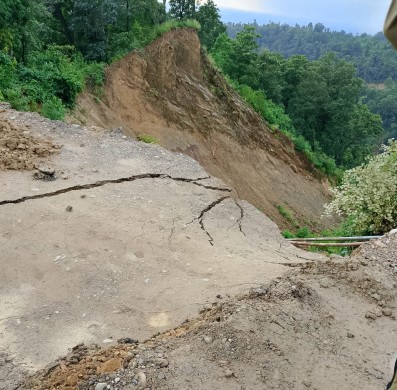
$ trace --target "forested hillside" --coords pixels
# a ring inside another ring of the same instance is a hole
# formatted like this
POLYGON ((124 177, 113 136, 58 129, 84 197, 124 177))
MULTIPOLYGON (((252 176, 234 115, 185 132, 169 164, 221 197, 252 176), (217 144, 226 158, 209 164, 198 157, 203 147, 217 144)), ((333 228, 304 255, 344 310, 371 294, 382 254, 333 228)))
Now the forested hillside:
POLYGON ((356 76, 356 69, 353 64, 339 58, 332 52, 313 62, 303 55, 296 55, 286 59, 282 55, 265 50, 260 52, 257 41, 258 35, 253 26, 247 26, 233 39, 224 34, 219 37, 211 53, 216 63, 230 78, 239 92, 275 127, 290 135, 294 140, 297 148, 303 151, 316 166, 329 173, 334 173, 334 160, 338 166, 351 167, 362 163, 368 154, 374 151, 383 131, 380 117, 372 113, 362 101, 361 96, 364 89, 364 81, 356 76))
MULTIPOLYGON (((367 34, 355 35, 344 32, 332 31, 320 23, 314 25, 310 24, 306 26, 292 26, 273 23, 260 26, 254 23, 250 27, 254 27, 257 34, 256 40, 259 51, 267 50, 274 53, 278 53, 285 58, 289 58, 295 55, 302 55, 311 60, 317 60, 331 52, 337 57, 353 64, 356 70, 356 75, 369 85, 362 90, 363 102, 367 104, 371 111, 381 115, 385 132, 383 140, 397 137, 396 123, 397 119, 397 96, 395 84, 397 80, 397 53, 381 32, 373 36, 367 34)), ((227 30, 230 37, 235 38, 243 29, 245 25, 228 23, 227 30)))
MULTIPOLYGON (((282 54, 285 58, 298 54, 306 56, 309 60, 316 60, 325 54, 333 51, 338 57, 353 63, 356 67, 359 76, 369 83, 383 83, 388 77, 397 80, 397 53, 381 32, 373 36, 368 34, 354 35, 349 33, 332 31, 320 23, 314 25, 310 23, 306 26, 292 26, 273 23, 260 26, 255 23, 252 24, 259 36, 257 40, 260 49, 265 49, 282 54)), ((243 29, 245 25, 228 23, 227 27, 229 35, 233 38, 243 29)))

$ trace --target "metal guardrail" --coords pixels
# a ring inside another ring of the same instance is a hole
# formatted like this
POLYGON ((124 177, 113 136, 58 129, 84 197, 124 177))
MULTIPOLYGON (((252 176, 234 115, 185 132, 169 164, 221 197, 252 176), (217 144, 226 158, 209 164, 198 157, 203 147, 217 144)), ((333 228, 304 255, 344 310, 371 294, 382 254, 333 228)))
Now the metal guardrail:
POLYGON ((297 238, 287 239, 287 241, 296 246, 302 246, 306 247, 310 246, 325 247, 359 247, 365 242, 369 241, 373 239, 379 239, 385 236, 354 236, 352 237, 329 237, 307 238, 297 238))

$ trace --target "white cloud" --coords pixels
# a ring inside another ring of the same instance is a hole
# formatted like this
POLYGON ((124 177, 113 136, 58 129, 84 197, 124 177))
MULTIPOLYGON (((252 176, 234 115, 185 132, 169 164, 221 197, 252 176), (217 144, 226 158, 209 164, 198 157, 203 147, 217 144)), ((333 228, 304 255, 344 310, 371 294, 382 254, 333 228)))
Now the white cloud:
POLYGON ((215 0, 216 5, 220 8, 238 9, 239 10, 258 12, 265 13, 272 13, 271 7, 267 4, 265 4, 269 2, 262 0, 243 0, 245 1, 237 0, 215 0))

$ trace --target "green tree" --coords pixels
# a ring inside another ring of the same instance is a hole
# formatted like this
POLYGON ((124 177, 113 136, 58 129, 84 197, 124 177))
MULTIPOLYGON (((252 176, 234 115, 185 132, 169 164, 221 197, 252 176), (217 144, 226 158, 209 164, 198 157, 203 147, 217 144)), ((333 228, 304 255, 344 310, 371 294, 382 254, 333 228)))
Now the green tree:
POLYGON ((11 56, 15 56, 19 60, 26 64, 28 61, 29 52, 37 49, 41 49, 47 37, 47 31, 45 23, 48 15, 42 1, 24 0, 2 0, 0 7, 0 49, 7 51, 11 56))
POLYGON ((196 4, 195 0, 170 0, 169 2, 170 10, 170 14, 171 18, 180 20, 189 19, 193 19, 195 18, 196 10, 196 4))
POLYGON ((75 37, 75 45, 84 55, 87 60, 103 61, 107 59, 108 34, 110 26, 116 22, 117 12, 117 6, 115 2, 111 0, 75 0, 71 20, 72 29, 75 37))
POLYGON ((341 142, 338 148, 338 153, 334 158, 347 168, 351 168, 360 163, 364 162, 367 156, 373 154, 384 132, 380 115, 373 114, 365 104, 361 103, 355 105, 355 107, 349 122, 348 123, 343 132, 343 142, 341 142))
POLYGON ((226 32, 226 27, 221 21, 219 10, 215 4, 213 0, 208 0, 205 4, 201 5, 196 13, 196 20, 201 24, 201 29, 199 32, 200 41, 206 48, 209 52, 212 49, 218 36, 226 32))
POLYGON ((258 63, 257 62, 259 76, 258 83, 258 88, 264 91, 267 97, 277 104, 282 104, 282 91, 285 85, 284 79, 283 68, 285 61, 282 56, 276 53, 273 53, 267 50, 265 50, 259 54, 258 63))
POLYGON ((326 115, 326 107, 330 98, 327 90, 327 86, 325 81, 321 75, 317 73, 313 67, 309 67, 302 75, 299 82, 296 86, 292 97, 288 103, 288 108, 287 112, 293 121, 295 128, 314 146, 318 139, 318 131, 322 125, 326 115))
POLYGON ((65 43, 69 45, 74 45, 74 37, 73 32, 71 27, 71 23, 70 16, 73 10, 74 0, 47 0, 45 1, 48 11, 52 14, 53 18, 52 25, 53 23, 53 30, 57 33, 62 37, 57 39, 58 44, 65 43))

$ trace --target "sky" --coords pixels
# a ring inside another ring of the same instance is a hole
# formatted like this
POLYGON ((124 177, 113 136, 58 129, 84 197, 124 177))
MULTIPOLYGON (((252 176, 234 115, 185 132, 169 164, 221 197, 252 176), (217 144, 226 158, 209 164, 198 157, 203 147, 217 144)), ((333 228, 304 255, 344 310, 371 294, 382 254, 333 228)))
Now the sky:
POLYGON ((368 33, 373 34, 382 30, 385 17, 391 0, 242 0, 214 0, 221 11, 222 18, 224 22, 243 22, 245 23, 252 22, 255 18, 259 24, 267 24, 269 21, 292 24, 322 23, 327 27, 333 30, 343 30, 353 33, 368 33))

